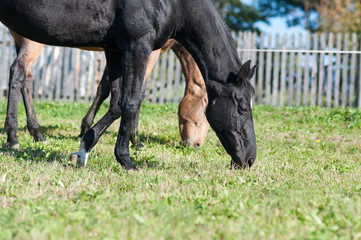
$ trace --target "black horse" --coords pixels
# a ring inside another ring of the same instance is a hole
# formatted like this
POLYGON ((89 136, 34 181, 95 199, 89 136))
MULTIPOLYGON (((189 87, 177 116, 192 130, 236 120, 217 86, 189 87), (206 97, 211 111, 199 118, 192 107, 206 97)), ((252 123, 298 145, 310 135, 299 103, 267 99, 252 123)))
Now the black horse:
MULTIPOLYGON (((79 151, 73 155, 77 158, 78 165, 86 165, 88 154, 111 123, 122 115, 115 151, 116 160, 126 169, 137 169, 129 155, 129 140, 135 133, 135 120, 141 96, 141 88, 149 56, 152 50, 161 48, 169 38, 174 38, 189 51, 196 61, 205 80, 209 99, 206 115, 211 126, 215 131, 225 149, 232 156, 232 165, 243 167, 251 166, 256 159, 256 145, 251 106, 251 100, 254 90, 249 81, 254 73, 256 67, 250 68, 250 61, 242 65, 238 57, 231 35, 210 0, 104 0, 100 1, 90 0, 0 0, 0 21, 11 29, 25 37, 46 44, 73 47, 102 47, 105 51, 108 67, 111 92, 110 108, 100 121, 87 131, 83 137, 79 151)), ((8 89, 11 101, 12 89, 8 89)))

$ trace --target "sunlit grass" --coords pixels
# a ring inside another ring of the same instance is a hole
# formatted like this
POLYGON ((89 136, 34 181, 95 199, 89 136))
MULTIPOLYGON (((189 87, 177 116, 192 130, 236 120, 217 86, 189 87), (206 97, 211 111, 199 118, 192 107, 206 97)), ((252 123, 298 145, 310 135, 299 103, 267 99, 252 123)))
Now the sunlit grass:
MULTIPOLYGON (((76 169, 66 165, 70 153, 78 150, 79 142, 76 138, 82 118, 90 104, 41 102, 36 104, 37 115, 49 143, 35 143, 26 129, 26 117, 22 105, 19 114, 19 129, 20 151, 0 148, 0 239, 39 239, 50 238, 73 239, 95 238, 150 239, 277 239, 304 238, 327 239, 334 238, 357 239, 361 237, 361 185, 360 181, 361 137, 361 110, 348 108, 329 109, 304 107, 300 108, 278 108, 266 106, 255 106, 253 113, 257 138, 258 156, 255 164, 250 171, 236 171, 230 169, 230 160, 211 129, 203 148, 195 149, 179 146, 180 139, 177 124, 177 105, 160 106, 149 104, 143 106, 140 121, 140 136, 147 149, 141 150, 131 149, 131 156, 139 168, 136 172, 123 170, 116 161, 113 152, 119 121, 114 123, 91 152, 88 166, 83 169, 76 169)), ((4 125, 6 102, 0 102, 1 108, 0 126, 4 125)), ((3 144, 6 140, 3 126, 0 140, 3 144)), ((106 112, 107 106, 103 106, 97 119, 106 112)))

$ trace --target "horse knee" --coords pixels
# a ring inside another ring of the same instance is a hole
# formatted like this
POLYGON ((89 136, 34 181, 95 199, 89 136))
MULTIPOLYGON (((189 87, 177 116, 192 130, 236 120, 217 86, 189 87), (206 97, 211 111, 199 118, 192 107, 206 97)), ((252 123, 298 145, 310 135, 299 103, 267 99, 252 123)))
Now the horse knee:
POLYGON ((113 104, 111 105, 109 110, 113 119, 117 119, 120 118, 122 112, 120 106, 117 104, 113 104))
POLYGON ((135 118, 138 111, 139 106, 139 102, 137 101, 133 101, 127 104, 122 106, 121 109, 122 113, 122 117, 130 120, 131 119, 135 118))
POLYGON ((10 75, 9 88, 11 89, 15 89, 20 88, 23 83, 24 83, 26 76, 26 66, 18 59, 14 61, 10 68, 10 75))

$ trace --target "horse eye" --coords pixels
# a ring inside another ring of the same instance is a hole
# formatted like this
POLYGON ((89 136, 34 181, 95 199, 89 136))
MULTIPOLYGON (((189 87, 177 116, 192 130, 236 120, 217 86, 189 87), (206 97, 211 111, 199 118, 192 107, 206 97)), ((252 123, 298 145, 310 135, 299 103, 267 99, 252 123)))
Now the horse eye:
POLYGON ((242 104, 238 105, 238 110, 240 114, 242 114, 248 111, 248 107, 244 105, 240 105, 242 104))

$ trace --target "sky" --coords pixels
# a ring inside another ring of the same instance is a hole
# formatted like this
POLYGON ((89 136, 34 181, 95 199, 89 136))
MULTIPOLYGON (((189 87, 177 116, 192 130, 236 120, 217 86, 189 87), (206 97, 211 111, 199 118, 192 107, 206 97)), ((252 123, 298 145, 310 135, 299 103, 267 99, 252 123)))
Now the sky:
MULTIPOLYGON (((307 33, 305 29, 299 26, 293 27, 287 27, 286 20, 285 18, 277 17, 273 18, 269 19, 270 24, 261 23, 261 22, 256 24, 261 30, 263 32, 267 34, 269 33, 274 34, 278 33, 278 34, 282 35, 286 33, 289 35, 302 33, 304 36, 306 32, 307 33)), ((253 1, 254 0, 241 0, 243 3, 251 5, 253 1)))
POLYGON ((263 23, 257 23, 257 25, 261 30, 262 32, 266 33, 275 34, 277 33, 281 35, 281 36, 287 33, 287 35, 291 35, 293 34, 297 35, 301 32, 304 36, 307 32, 304 28, 299 26, 291 27, 287 27, 286 20, 286 19, 278 17, 276 18, 272 18, 269 20, 270 24, 270 25, 263 23))

